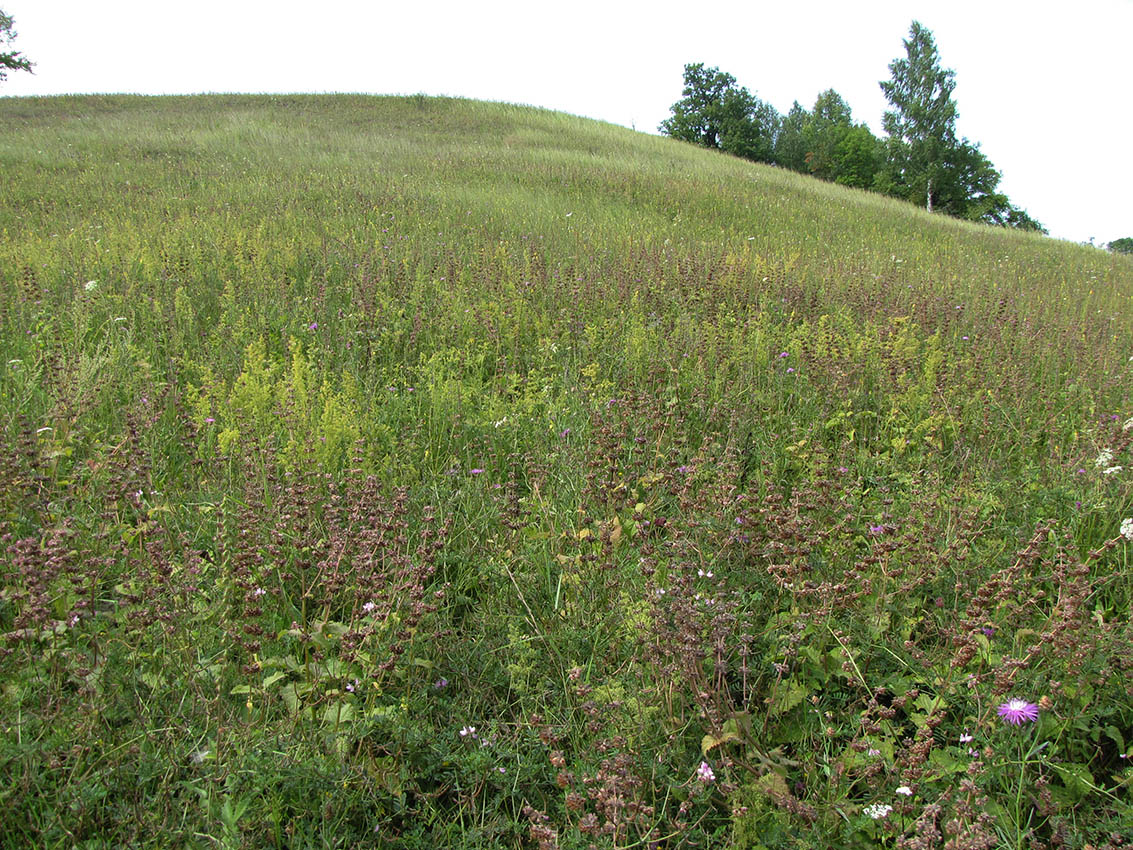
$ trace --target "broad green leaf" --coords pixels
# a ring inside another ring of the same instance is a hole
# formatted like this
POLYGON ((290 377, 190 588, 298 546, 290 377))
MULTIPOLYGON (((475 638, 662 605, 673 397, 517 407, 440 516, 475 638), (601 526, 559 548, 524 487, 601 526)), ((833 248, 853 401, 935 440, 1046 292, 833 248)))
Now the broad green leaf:
POLYGON ((278 671, 264 678, 262 685, 263 689, 267 689, 278 681, 285 678, 288 674, 286 671, 278 671))

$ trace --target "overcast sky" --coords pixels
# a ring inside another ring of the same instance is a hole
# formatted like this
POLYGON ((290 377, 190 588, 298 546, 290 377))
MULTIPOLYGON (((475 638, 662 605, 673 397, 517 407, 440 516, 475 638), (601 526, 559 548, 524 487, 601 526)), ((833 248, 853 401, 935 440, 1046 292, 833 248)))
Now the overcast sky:
POLYGON ((877 82, 889 78, 888 63, 904 54, 903 41, 914 18, 933 32, 943 65, 956 71, 959 132, 980 146, 1003 175, 1001 189, 1060 238, 1101 243, 1133 234, 1133 115, 1130 98, 1133 64, 1133 0, 1081 0, 1077 3, 1003 0, 921 0, 679 3, 572 0, 557 2, 327 0, 311 3, 286 0, 0 0, 0 7, 16 19, 17 48, 35 63, 35 74, 13 73, 0 87, 0 96, 71 93, 342 92, 440 94, 537 105, 654 132, 681 94, 683 65, 695 61, 719 67, 784 114, 796 99, 809 108, 820 91, 833 86, 877 134, 886 104, 877 82))

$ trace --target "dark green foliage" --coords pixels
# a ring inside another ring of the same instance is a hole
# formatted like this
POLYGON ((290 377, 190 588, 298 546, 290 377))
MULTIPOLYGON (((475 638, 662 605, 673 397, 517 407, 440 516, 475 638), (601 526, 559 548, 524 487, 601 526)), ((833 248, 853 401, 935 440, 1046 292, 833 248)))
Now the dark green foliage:
POLYGON ((805 172, 807 165, 807 146, 804 134, 804 129, 809 118, 807 110, 796 100, 788 113, 782 120, 774 151, 776 164, 797 172, 805 172))
POLYGON ((878 171, 884 163, 884 150, 883 143, 875 137, 866 125, 862 124, 848 129, 842 136, 835 148, 834 154, 837 167, 834 179, 837 183, 856 188, 870 188, 878 171))
MULTIPOLYGON (((0 50, 0 81, 7 79, 7 72, 21 70, 31 72, 32 63, 18 51, 8 51, 0 50)), ((0 46, 11 45, 18 34, 13 30, 14 19, 0 8, 0 46)))
POLYGON ((1108 245, 1108 249, 1116 253, 1127 254, 1133 254, 1133 237, 1126 237, 1111 241, 1108 245))
POLYGON ((958 145, 955 129, 957 111, 952 96, 955 85, 955 71, 942 69, 931 32, 914 20, 909 38, 904 41, 907 56, 890 63, 891 80, 879 83, 893 109, 883 115, 883 127, 888 136, 888 169, 892 176, 892 182, 906 199, 924 204, 931 212, 940 186, 946 155, 958 145))
POLYGON ((975 143, 956 135, 955 71, 942 69, 932 33, 914 20, 905 47, 907 56, 890 63, 891 79, 880 84, 893 109, 885 113, 882 123, 888 138, 879 140, 864 123, 855 125, 849 104, 832 88, 821 92, 809 112, 796 100, 785 117, 738 85, 734 76, 701 63, 685 65, 683 98, 671 107, 673 115, 659 126, 668 136, 756 161, 768 162, 848 187, 869 189, 963 219, 1046 233, 1044 226, 998 191, 1001 174, 975 143))
POLYGON ((1045 232, 1043 226, 997 191, 1001 175, 976 144, 956 135, 957 108, 952 96, 955 86, 955 71, 942 68, 932 33, 915 20, 911 26, 909 38, 904 41, 907 56, 890 63, 891 80, 879 83, 893 109, 884 113, 883 126, 888 136, 884 174, 874 186, 887 193, 953 216, 987 223, 1045 232))
POLYGON ((736 87, 736 79, 730 74, 697 63, 685 65, 683 99, 672 106, 672 116, 661 123, 660 130, 671 137, 756 161, 772 162, 775 140, 781 119, 775 108, 752 95, 745 87, 736 87))

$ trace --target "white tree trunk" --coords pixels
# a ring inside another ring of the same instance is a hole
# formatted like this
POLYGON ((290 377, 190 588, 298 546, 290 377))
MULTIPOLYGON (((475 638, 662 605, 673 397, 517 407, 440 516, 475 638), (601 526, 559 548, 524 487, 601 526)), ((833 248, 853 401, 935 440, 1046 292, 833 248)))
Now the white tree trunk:
POLYGON ((926 198, 926 207, 927 211, 931 213, 933 210, 931 190, 932 192, 932 180, 933 179, 929 178, 927 187, 926 198))

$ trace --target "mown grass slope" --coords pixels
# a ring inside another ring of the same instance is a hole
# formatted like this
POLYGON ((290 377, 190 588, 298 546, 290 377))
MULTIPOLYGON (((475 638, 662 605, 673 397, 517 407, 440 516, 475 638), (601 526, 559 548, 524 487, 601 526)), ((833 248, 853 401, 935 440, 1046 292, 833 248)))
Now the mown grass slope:
POLYGON ((1133 510, 1133 261, 1101 251, 929 215, 906 205, 581 118, 521 107, 431 98, 204 96, 188 98, 92 97, 0 100, 0 688, 2 846, 738 847, 1117 847, 1133 828, 1129 808, 1133 738, 1130 548, 1133 510), (1013 726, 996 714, 1012 698, 1037 707, 1038 719, 1013 726))

